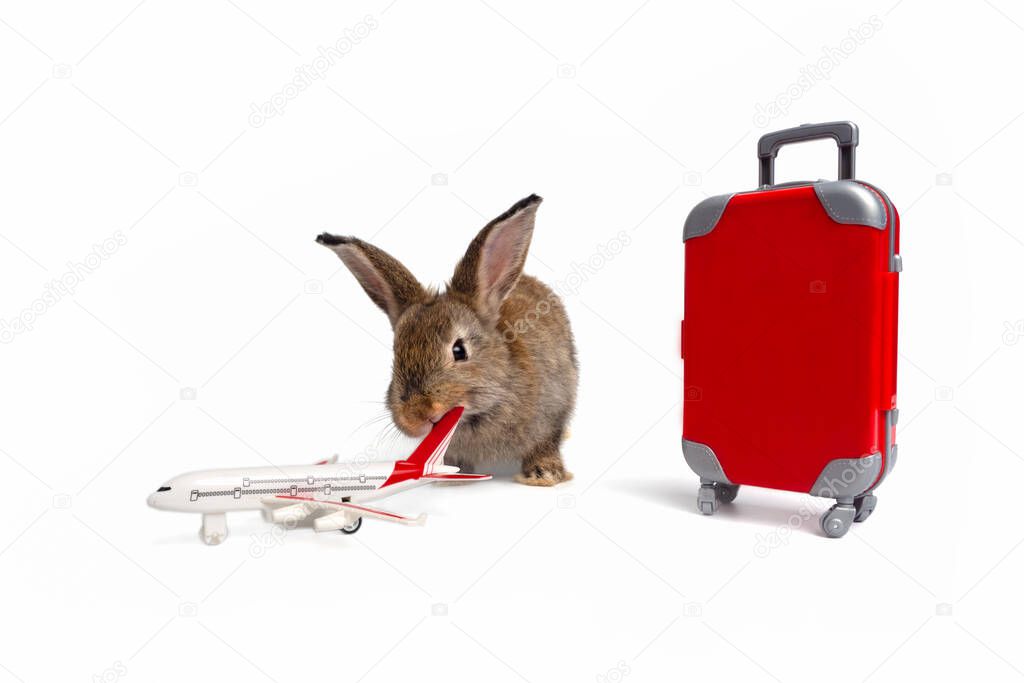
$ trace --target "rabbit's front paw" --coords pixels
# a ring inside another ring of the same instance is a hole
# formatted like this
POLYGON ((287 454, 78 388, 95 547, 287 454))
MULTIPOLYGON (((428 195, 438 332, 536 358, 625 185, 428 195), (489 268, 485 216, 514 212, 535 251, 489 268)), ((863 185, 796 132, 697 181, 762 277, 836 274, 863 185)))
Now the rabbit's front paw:
POLYGON ((556 451, 528 457, 524 459, 521 472, 515 476, 515 480, 520 483, 533 486, 553 486, 560 483, 571 480, 573 475, 565 469, 560 453, 556 451))

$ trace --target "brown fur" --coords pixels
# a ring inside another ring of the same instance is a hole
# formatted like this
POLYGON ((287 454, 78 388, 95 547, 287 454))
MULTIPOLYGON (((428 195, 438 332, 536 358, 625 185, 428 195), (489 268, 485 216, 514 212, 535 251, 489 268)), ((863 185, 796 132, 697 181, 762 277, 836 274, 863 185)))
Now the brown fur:
POLYGON ((396 425, 410 436, 423 436, 437 419, 456 404, 466 406, 462 426, 455 433, 445 459, 465 469, 490 458, 521 463, 517 482, 547 487, 572 478, 561 461, 560 446, 574 407, 578 373, 573 339, 566 311, 556 294, 538 280, 521 274, 533 232, 534 218, 542 198, 532 194, 486 225, 472 242, 443 294, 426 290, 403 265, 385 252, 355 238, 321 234, 316 240, 335 251, 355 276, 372 300, 390 317, 395 335, 393 377, 385 398, 396 425), (456 339, 463 339, 469 360, 454 361, 451 349, 456 339))

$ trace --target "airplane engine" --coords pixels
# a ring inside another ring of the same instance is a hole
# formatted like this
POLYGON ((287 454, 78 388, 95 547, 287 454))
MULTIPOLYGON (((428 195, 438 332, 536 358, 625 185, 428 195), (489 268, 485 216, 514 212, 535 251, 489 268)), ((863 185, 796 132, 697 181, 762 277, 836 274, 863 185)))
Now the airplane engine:
POLYGON ((275 509, 271 514, 272 519, 275 523, 286 524, 296 524, 305 519, 318 510, 316 507, 307 503, 298 503, 275 509))
POLYGON ((314 520, 314 527, 316 531, 329 531, 338 530, 349 526, 355 522, 357 516, 346 511, 341 511, 320 517, 314 520))

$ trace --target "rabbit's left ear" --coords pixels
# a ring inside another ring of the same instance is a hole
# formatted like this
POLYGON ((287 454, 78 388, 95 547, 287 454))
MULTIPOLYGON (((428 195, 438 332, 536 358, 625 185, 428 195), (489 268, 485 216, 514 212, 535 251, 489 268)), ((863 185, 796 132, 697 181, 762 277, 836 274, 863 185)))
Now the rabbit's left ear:
POLYGON ((487 224, 470 244, 464 256, 457 266, 450 285, 451 289, 470 298, 478 312, 489 318, 496 318, 501 304, 517 283, 522 272, 534 229, 535 215, 542 198, 536 195, 531 195, 513 205, 510 209, 487 224))

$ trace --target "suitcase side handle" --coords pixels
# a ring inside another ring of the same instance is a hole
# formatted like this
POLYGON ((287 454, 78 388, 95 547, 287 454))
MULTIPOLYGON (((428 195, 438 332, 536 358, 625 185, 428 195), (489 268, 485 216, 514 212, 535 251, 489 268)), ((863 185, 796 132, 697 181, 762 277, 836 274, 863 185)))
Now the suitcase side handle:
POLYGON ((831 137, 836 141, 839 151, 838 177, 840 180, 853 179, 855 174, 855 150, 859 141, 858 127, 848 120, 815 124, 807 124, 766 134, 759 139, 758 146, 759 170, 759 186, 770 186, 774 184, 774 162, 780 148, 784 145, 831 137))

